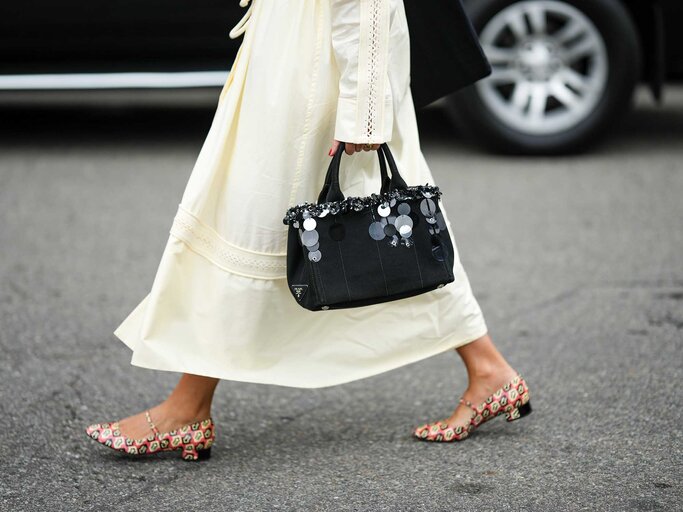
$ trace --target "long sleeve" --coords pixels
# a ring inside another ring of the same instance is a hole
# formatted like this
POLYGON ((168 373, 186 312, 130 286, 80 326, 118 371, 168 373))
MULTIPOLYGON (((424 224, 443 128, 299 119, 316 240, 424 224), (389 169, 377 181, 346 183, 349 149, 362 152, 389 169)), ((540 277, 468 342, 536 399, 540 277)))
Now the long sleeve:
POLYGON ((353 143, 382 143, 391 141, 393 122, 392 94, 388 74, 390 25, 396 2, 391 0, 331 0, 332 16, 332 43, 335 59, 340 72, 339 91, 335 129, 335 139, 353 143))

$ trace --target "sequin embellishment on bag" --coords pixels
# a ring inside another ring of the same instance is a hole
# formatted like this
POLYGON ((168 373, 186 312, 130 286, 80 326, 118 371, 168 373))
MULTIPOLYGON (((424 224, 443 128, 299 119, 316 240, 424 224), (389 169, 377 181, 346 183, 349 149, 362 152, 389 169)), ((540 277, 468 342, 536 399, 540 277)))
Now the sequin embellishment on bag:
POLYGON ((341 189, 339 176, 341 156, 345 151, 342 142, 329 166, 316 203, 301 203, 291 207, 286 212, 282 222, 288 226, 287 277, 292 296, 300 306, 313 311, 357 307, 408 298, 440 288, 454 281, 454 252, 443 212, 439 209, 441 192, 438 187, 429 184, 409 186, 402 177, 387 144, 382 144, 377 152, 381 182, 380 191, 363 197, 345 196, 341 189), (309 285, 304 291, 302 284, 309 285))

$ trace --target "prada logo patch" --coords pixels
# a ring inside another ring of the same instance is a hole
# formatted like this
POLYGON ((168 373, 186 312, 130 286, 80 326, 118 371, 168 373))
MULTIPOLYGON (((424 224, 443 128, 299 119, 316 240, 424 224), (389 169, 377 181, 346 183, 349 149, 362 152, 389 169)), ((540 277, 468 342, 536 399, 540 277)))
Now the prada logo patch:
POLYGON ((298 302, 302 302, 301 301, 306 292, 308 288, 308 285, 304 284, 299 284, 301 285, 291 285, 291 288, 294 295, 298 302))

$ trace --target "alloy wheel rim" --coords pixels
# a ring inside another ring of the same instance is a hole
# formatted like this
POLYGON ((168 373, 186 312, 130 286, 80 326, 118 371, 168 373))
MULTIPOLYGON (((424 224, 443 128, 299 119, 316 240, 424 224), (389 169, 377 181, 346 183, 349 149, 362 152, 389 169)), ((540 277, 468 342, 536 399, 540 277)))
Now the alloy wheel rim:
POLYGON ((492 66, 492 75, 477 83, 477 91, 488 110, 503 123, 514 130, 531 135, 549 135, 568 131, 588 117, 603 96, 608 78, 608 57, 604 39, 595 25, 584 13, 569 4, 555 0, 525 0, 513 4, 499 12, 487 23, 480 36, 482 47, 492 66))

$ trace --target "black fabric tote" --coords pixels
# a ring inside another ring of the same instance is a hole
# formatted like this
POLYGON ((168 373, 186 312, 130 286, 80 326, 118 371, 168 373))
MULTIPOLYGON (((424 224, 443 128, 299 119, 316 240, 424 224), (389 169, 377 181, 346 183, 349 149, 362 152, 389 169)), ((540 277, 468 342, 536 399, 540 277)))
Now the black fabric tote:
POLYGON ((289 226, 287 253, 287 278, 290 291, 299 305, 312 311, 358 307, 410 297, 439 288, 453 281, 454 251, 444 218, 439 207, 440 191, 438 187, 427 185, 408 186, 402 178, 387 144, 382 144, 378 150, 381 176, 381 191, 366 197, 345 197, 340 188, 339 180, 340 162, 345 147, 342 142, 331 161, 317 204, 303 203, 288 209, 282 222, 289 226))

